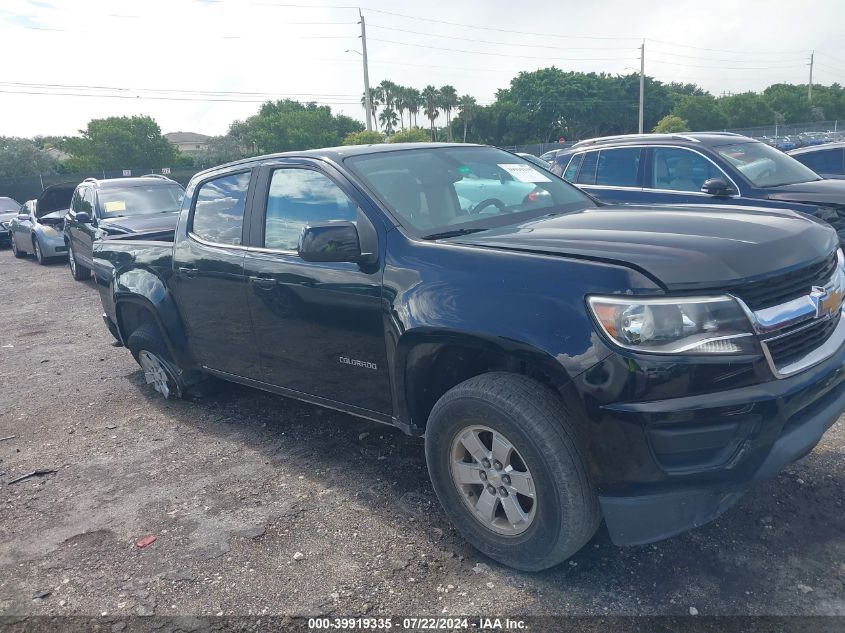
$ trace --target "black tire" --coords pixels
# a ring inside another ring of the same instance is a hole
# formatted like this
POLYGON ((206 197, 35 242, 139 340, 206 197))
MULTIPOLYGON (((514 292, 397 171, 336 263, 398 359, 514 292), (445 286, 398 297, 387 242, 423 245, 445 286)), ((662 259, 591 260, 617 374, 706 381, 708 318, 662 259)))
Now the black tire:
POLYGON ((68 261, 71 274, 76 281, 84 281, 90 278, 91 272, 89 268, 78 263, 75 256, 72 245, 69 242, 68 247, 68 261))
MULTIPOLYGON (((19 259, 25 258, 27 257, 27 253, 18 249, 14 238, 11 238, 11 245, 12 252, 14 256, 19 259)), ((11 233, 10 236, 11 237, 11 233)))
POLYGON ((45 266, 49 263, 49 259, 44 256, 42 248, 36 236, 33 235, 32 240, 34 252, 37 262, 41 265, 45 266))
POLYGON ((179 367, 172 357, 156 324, 151 321, 147 321, 137 328, 129 337, 127 341, 127 347, 138 364, 145 370, 142 354, 146 353, 161 363, 167 378, 167 383, 169 394, 154 386, 164 397, 195 398, 211 395, 217 385, 216 379, 203 373, 191 370, 186 371, 179 367))
POLYGON ((591 480, 584 448, 570 415, 559 398, 541 384, 527 377, 508 373, 488 373, 470 379, 449 390, 435 405, 429 418, 425 441, 427 463, 433 486, 449 518, 470 544, 491 558, 511 567, 526 571, 538 571, 561 563, 582 548, 593 536, 602 520, 597 495, 591 480), (531 475, 536 506, 533 517, 523 532, 513 535, 500 535, 476 518, 451 474, 453 443, 465 430, 473 425, 487 427, 507 439, 531 475))

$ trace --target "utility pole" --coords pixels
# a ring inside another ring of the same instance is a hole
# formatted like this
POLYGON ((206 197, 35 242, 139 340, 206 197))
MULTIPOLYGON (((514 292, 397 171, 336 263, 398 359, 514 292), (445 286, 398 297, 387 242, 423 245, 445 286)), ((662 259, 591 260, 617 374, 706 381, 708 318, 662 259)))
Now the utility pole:
POLYGON ((812 95, 813 73, 814 55, 814 51, 811 51, 810 59, 809 64, 809 72, 808 95, 808 102, 812 101, 812 95))
POLYGON ((641 46, 640 82, 639 87, 639 118, 638 133, 643 135, 644 121, 644 52, 645 40, 643 40, 641 46))
POLYGON ((365 98, 366 120, 367 131, 372 131, 372 114, 371 99, 368 72, 367 46, 366 39, 365 20, 359 7, 360 24, 361 28, 363 67, 365 98))

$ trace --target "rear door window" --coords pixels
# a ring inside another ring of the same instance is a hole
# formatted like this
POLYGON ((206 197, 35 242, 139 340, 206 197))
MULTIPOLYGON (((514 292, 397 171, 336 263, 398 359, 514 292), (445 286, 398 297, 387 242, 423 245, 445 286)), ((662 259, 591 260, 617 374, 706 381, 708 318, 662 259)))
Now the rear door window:
POLYGON ((596 151, 586 153, 583 160, 575 182, 579 184, 591 185, 596 184, 596 170, 599 152, 596 151))
POLYGON ((571 160, 563 173, 563 178, 570 182, 574 182, 584 157, 583 153, 577 154, 571 158, 571 160))
POLYGON ((197 237, 208 242, 225 245, 241 245, 246 197, 250 179, 250 171, 224 176, 207 181, 198 188, 190 230, 197 237))
POLYGON ((596 185, 615 186, 637 187, 639 182, 638 175, 641 156, 642 152, 641 148, 630 147, 606 150, 602 150, 599 154, 595 183, 596 185))

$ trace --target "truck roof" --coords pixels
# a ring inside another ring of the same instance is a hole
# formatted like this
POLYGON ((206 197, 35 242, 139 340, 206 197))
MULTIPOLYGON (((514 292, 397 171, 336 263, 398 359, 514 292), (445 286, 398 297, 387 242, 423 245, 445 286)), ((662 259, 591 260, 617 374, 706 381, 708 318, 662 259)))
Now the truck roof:
POLYGON ((241 159, 220 165, 202 171, 195 175, 203 174, 238 165, 244 165, 276 158, 299 157, 322 158, 337 162, 347 157, 361 155, 373 154, 412 149, 452 147, 480 147, 484 145, 468 143, 446 143, 434 142, 420 143, 383 143, 375 144, 342 146, 275 153, 241 159))

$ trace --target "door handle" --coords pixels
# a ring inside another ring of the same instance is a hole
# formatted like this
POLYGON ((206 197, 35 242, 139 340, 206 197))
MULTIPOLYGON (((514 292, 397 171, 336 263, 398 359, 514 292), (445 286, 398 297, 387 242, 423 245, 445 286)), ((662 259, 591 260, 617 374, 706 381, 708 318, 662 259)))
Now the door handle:
POLYGON ((199 271, 197 268, 189 267, 179 267, 178 270, 179 273, 187 277, 195 277, 198 275, 199 271))
POLYGON ((274 287, 277 285, 277 281, 273 278, 261 276, 253 276, 249 277, 251 284, 259 288, 265 289, 269 289, 274 287))

